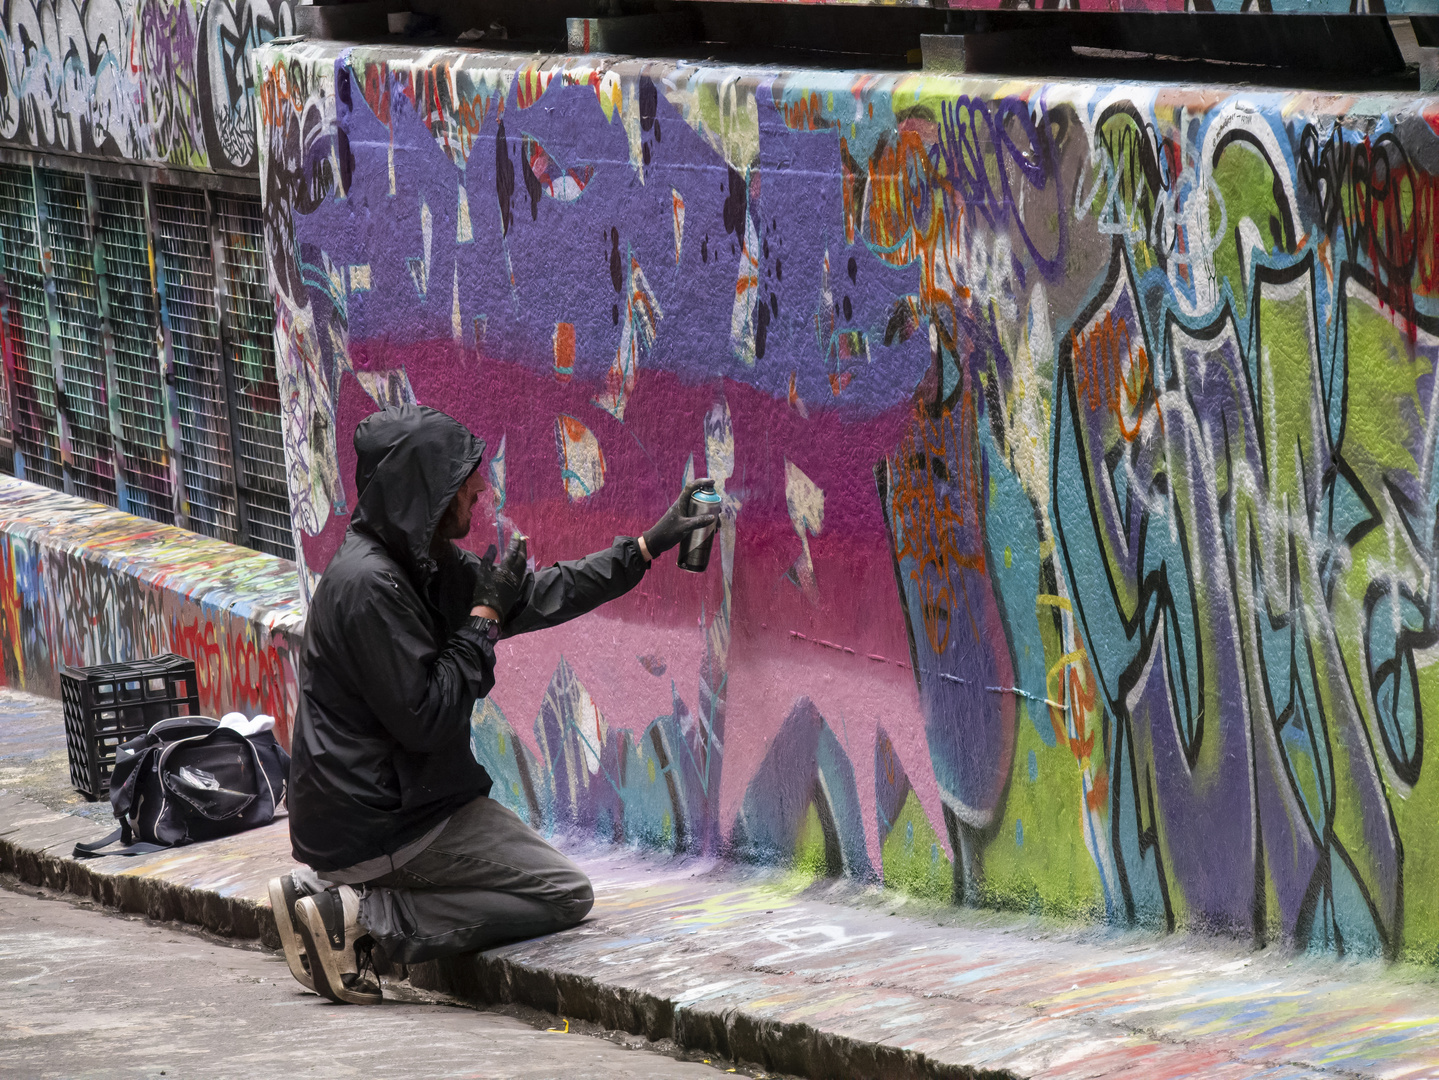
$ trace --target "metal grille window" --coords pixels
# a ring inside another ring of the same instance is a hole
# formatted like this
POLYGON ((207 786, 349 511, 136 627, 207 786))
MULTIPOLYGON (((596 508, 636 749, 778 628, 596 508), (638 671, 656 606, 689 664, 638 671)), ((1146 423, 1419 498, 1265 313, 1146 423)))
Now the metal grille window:
POLYGON ((162 303, 169 332, 169 346, 179 413, 184 483, 191 529, 210 536, 236 543, 240 536, 230 424, 221 358, 218 313, 207 200, 204 191, 157 185, 152 188, 156 228, 162 303))
POLYGON ((196 177, 196 187, 154 183, 152 171, 133 166, 87 165, 92 174, 50 168, 50 160, 0 148, 0 310, 11 386, 0 380, 0 445, 12 438, 16 473, 51 487, 273 554, 294 558, 273 343, 274 311, 266 277, 260 202, 237 179, 196 177))
POLYGON ((294 554, 280 423, 280 402, 273 343, 274 309, 269 295, 264 260, 260 201, 256 198, 216 193, 213 197, 216 223, 224 253, 224 323, 232 381, 237 461, 242 476, 250 541, 258 549, 290 559, 294 554))
MULTIPOLYGON (((9 368, 0 363, 0 448, 13 449, 13 427, 11 378, 9 368)), ((0 291, 0 324, 4 323, 5 300, 3 291, 0 291)), ((3 239, 0 239, 0 252, 3 252, 3 239)), ((0 270, 0 278, 3 278, 3 270, 0 270)))
POLYGON ((60 491, 65 487, 60 451, 58 413, 45 299, 44 278, 40 264, 37 214, 32 170, 28 166, 0 165, 0 236, 3 240, 3 260, 7 299, 5 332, 14 372, 12 429, 15 438, 17 474, 60 491))
POLYGON ((165 410, 154 290, 146 230, 144 188, 138 182, 97 177, 93 179, 97 225, 104 258, 104 283, 112 342, 112 368, 114 376, 114 413, 118 422, 130 511, 167 524, 174 522, 174 498, 169 447, 166 438, 165 410))
MULTIPOLYGON (((0 363, 0 448, 13 449, 13 418, 11 409, 12 391, 10 384, 10 373, 8 368, 0 363)), ((0 322, 3 322, 4 298, 0 292, 0 322)))
POLYGON ((52 312, 61 355, 64 401, 71 452, 71 477, 74 494, 112 506, 117 505, 116 483, 93 242, 90 231, 85 177, 48 170, 36 170, 42 197, 40 204, 42 232, 51 257, 52 312))

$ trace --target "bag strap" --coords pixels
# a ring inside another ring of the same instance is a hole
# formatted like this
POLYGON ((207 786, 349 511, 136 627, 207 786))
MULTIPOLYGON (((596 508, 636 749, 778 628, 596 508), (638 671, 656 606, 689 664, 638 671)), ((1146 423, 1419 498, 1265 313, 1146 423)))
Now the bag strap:
POLYGON ((168 850, 168 846, 144 842, 129 844, 128 828, 117 828, 101 840, 90 843, 76 843, 72 853, 72 858, 81 859, 104 857, 112 855, 131 856, 168 850), (112 851, 104 851, 100 850, 122 839, 128 845, 112 851))

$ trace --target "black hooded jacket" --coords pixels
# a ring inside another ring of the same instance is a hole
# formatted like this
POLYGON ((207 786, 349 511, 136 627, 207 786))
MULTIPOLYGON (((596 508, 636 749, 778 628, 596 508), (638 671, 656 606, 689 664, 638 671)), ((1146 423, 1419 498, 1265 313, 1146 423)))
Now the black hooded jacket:
MULTIPOLYGON (((395 851, 423 835, 465 803, 488 792, 492 781, 470 751, 470 718, 474 703, 494 686, 493 648, 469 613, 478 559, 448 543, 437 559, 430 544, 445 509, 483 455, 485 445, 451 417, 430 408, 407 405, 385 409, 361 422, 356 432, 358 505, 341 548, 325 570, 310 605, 301 657, 300 698, 292 741, 292 764, 288 799, 294 856, 319 871, 340 870, 395 851)), ((501 632, 506 637, 562 623, 623 594, 640 581, 647 566, 634 539, 621 537, 609 549, 527 575, 518 605, 501 632)))

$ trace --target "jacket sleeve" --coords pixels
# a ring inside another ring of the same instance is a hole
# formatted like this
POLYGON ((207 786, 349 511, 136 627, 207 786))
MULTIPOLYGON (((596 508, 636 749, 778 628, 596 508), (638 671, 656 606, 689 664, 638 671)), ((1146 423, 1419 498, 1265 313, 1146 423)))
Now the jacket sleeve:
POLYGON ((641 553, 636 538, 617 537, 611 547, 577 560, 563 561, 529 574, 523 586, 519 604, 502 629, 502 636, 507 638, 564 623, 628 592, 643 578, 648 564, 641 553))
POLYGON ((494 648, 477 626, 478 619, 468 618, 437 648, 427 615, 416 594, 382 575, 376 588, 368 589, 352 610, 347 629, 356 681, 375 716, 405 749, 414 752, 432 752, 454 746, 457 731, 467 732, 475 699, 486 696, 494 685, 494 648))

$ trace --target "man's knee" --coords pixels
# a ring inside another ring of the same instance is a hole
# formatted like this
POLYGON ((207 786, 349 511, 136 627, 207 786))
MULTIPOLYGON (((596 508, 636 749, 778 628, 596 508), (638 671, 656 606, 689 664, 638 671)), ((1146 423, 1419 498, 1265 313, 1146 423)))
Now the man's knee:
POLYGON ((574 876, 575 880, 570 883, 560 904, 563 916, 568 922, 577 923, 584 919, 593 907, 594 895, 592 884, 586 875, 576 869, 574 876))

